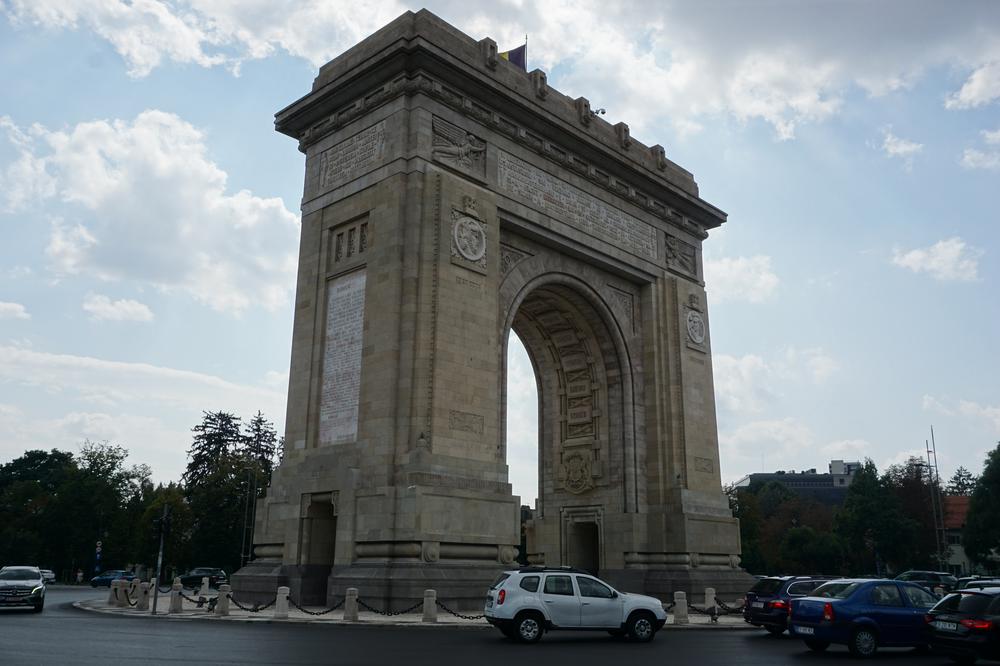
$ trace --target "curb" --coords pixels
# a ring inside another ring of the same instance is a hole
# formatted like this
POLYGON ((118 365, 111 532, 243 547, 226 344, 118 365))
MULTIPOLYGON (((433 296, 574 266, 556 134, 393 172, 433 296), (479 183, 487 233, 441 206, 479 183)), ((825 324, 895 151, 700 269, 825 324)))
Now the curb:
MULTIPOLYGON (((271 617, 220 616, 204 613, 167 614, 163 609, 154 616, 147 612, 126 611, 95 606, 93 600, 75 601, 71 606, 80 611, 111 616, 152 620, 187 621, 232 622, 255 624, 288 624, 327 625, 361 627, 376 627, 381 626, 427 628, 448 628, 482 630, 494 630, 493 626, 486 623, 461 623, 447 622, 425 623, 421 622, 375 621, 348 622, 341 620, 325 619, 292 618, 277 620, 271 617)), ((669 623, 663 626, 664 631, 759 631, 759 628, 749 624, 721 623, 716 624, 702 623, 679 625, 669 623)))

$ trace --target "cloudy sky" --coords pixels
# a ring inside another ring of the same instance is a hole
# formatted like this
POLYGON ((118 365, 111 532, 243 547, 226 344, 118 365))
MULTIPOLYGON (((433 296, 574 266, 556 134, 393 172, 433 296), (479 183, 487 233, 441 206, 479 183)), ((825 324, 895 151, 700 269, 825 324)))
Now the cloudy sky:
MULTIPOLYGON (((877 2, 650 2, 440 0, 426 6, 477 39, 489 34, 505 49, 529 36, 529 67, 549 71, 549 84, 572 96, 584 95, 647 144, 662 143, 670 158, 694 172, 704 198, 728 212, 730 221, 705 243, 723 473, 726 481, 760 469, 824 468, 829 459, 871 457, 880 467, 920 451, 934 424, 943 474, 962 464, 978 471, 984 452, 1000 438, 1000 296, 998 193, 1000 189, 1000 2, 877 2)), ((273 132, 272 113, 307 92, 317 67, 415 4, 367 0, 0 0, 0 463, 30 448, 75 449, 84 438, 119 441, 162 480, 178 478, 200 410, 262 411, 283 426, 303 163, 294 141, 273 132)), ((526 501, 535 495, 534 387, 524 352, 511 345, 511 479, 526 501)))

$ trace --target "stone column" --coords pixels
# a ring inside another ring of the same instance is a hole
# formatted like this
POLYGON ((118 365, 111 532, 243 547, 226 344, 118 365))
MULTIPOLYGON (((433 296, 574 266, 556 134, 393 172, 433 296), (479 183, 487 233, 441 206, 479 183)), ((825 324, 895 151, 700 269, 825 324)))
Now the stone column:
POLYGON ((423 616, 422 621, 426 623, 433 623, 437 621, 436 591, 432 589, 424 590, 423 609, 423 616))
POLYGON ((171 587, 169 608, 168 609, 168 614, 181 612, 183 609, 183 600, 181 596, 182 586, 179 578, 174 578, 174 581, 171 587))
POLYGON ((288 619, 289 608, 288 599, 290 588, 286 586, 282 586, 277 589, 277 595, 273 617, 275 619, 288 619))
POLYGON ((231 590, 231 586, 227 584, 224 584, 219 587, 219 594, 216 606, 215 607, 215 615, 222 616, 229 616, 229 605, 230 601, 229 597, 231 590))
POLYGON ((675 605, 674 610, 674 625, 685 625, 689 623, 688 606, 686 593, 682 591, 676 591, 674 594, 674 601, 675 605))
POLYGON ((358 588, 347 588, 346 592, 344 606, 344 613, 343 620, 350 622, 358 622, 358 588))

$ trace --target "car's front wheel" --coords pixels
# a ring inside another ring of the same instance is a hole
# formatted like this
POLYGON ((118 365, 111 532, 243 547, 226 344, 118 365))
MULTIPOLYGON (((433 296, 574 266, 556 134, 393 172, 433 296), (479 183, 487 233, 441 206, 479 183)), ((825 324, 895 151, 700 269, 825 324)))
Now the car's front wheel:
POLYGON ((538 612, 523 612, 516 617, 515 622, 515 633, 516 637, 520 642, 529 643, 533 643, 537 642, 541 639, 543 631, 543 618, 538 612))
POLYGON ((805 639, 805 645, 811 650, 817 652, 821 652, 826 650, 830 646, 830 642, 811 639, 805 639))
POLYGON ((42 612, 44 607, 44 599, 33 606, 33 612, 38 613, 42 612))
POLYGON ((652 640, 655 634, 656 630, 654 623, 655 619, 651 613, 647 612, 636 612, 631 615, 626 625, 626 632, 632 639, 638 642, 648 642, 652 640))
POLYGON ((851 639, 848 645, 849 650, 854 657, 867 658, 874 656, 877 650, 878 644, 876 632, 868 627, 860 627, 853 632, 851 639))

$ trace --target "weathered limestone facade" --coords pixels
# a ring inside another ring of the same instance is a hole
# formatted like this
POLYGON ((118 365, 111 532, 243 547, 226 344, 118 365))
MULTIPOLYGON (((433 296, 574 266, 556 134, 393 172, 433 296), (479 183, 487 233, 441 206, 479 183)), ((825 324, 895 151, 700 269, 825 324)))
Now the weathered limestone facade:
POLYGON ((626 588, 662 595, 706 585, 743 590, 738 529, 721 491, 708 316, 702 275, 701 244, 726 215, 700 198, 693 176, 668 160, 661 146, 648 147, 631 138, 626 124, 611 125, 594 115, 586 98, 571 99, 548 87, 543 71, 524 72, 500 58, 493 40, 475 41, 426 11, 405 14, 322 68, 309 94, 277 114, 277 130, 297 139, 307 159, 284 458, 258 511, 254 561, 232 578, 236 590, 269 598, 278 584, 288 584, 299 603, 322 603, 357 586, 363 599, 396 608, 413 604, 432 586, 444 602, 477 608, 495 573, 513 563, 519 538, 519 504, 509 485, 505 441, 506 348, 510 330, 516 331, 532 357, 539 388, 539 503, 527 536, 531 562, 591 568, 626 588))

